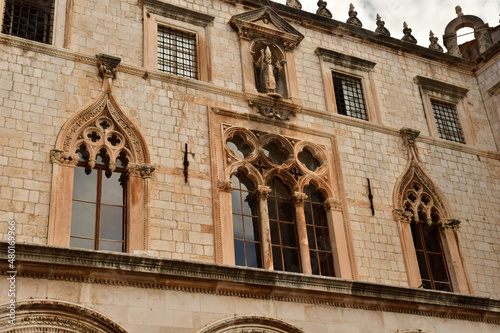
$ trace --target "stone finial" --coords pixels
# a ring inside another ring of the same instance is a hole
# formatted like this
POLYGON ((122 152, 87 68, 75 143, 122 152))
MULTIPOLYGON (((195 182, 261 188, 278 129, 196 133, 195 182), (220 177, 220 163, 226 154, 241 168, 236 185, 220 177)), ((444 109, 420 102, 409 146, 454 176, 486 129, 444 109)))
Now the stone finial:
POLYGON ((97 56, 99 68, 99 71, 102 77, 110 78, 112 79, 116 78, 117 68, 117 67, 121 61, 121 58, 108 55, 104 54, 98 54, 97 56))
POLYGON ((377 18, 376 21, 377 27, 375 31, 377 33, 382 34, 380 35, 390 36, 390 33, 386 27, 385 29, 385 23, 381 18, 379 14, 377 14, 377 18))
POLYGON ((429 39, 431 43, 429 46, 430 49, 443 53, 443 48, 437 43, 438 39, 438 37, 435 37, 433 31, 432 33, 432 29, 430 32, 429 39))
POLYGON ((411 34, 412 30, 411 27, 410 29, 405 21, 403 24, 403 33, 404 35, 401 40, 415 44, 417 43, 417 41, 415 37, 411 34))
POLYGON ((348 13, 349 17, 346 22, 347 23, 358 27, 362 27, 362 23, 357 17, 357 11, 354 10, 354 7, 352 3, 351 3, 349 8, 349 12, 348 13))
POLYGON ((300 2, 298 1, 300 0, 287 0, 286 3, 287 6, 297 9, 301 10, 302 8, 302 6, 300 2))
POLYGON ((332 18, 332 15, 330 11, 326 8, 327 6, 327 2, 322 0, 319 0, 317 3, 318 7, 319 7, 316 13, 318 15, 329 18, 332 18))
POLYGON ((456 6, 455 8, 457 16, 459 17, 463 16, 463 14, 461 6, 456 6))

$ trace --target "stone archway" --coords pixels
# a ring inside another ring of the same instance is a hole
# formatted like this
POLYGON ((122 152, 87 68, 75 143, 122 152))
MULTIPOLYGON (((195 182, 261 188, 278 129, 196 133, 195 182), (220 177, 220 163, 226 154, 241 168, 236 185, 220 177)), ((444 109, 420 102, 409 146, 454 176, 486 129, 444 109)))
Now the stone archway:
POLYGON ((15 325, 10 324, 10 310, 6 304, 0 305, 0 331, 4 332, 6 331, 14 333, 33 333, 37 332, 54 333, 78 333, 82 332, 91 333, 128 333, 125 329, 115 322, 100 313, 88 308, 73 303, 47 300, 33 300, 29 301, 21 302, 16 303, 15 316, 15 325))
POLYGON ((302 330, 280 320, 259 316, 237 316, 233 317, 225 318, 208 325, 197 332, 200 333, 228 333, 232 332, 247 333, 259 332, 257 333, 305 333, 302 330))

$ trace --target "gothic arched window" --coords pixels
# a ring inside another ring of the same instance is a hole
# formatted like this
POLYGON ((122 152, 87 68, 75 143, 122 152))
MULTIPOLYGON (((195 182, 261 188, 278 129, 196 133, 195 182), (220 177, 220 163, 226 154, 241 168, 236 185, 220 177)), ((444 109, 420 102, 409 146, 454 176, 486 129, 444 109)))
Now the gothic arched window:
POLYGON ((258 215, 256 198, 254 193, 255 187, 254 183, 241 170, 231 177, 233 189, 231 193, 232 203, 235 262, 236 265, 261 268, 263 267, 262 263, 259 220, 258 215))

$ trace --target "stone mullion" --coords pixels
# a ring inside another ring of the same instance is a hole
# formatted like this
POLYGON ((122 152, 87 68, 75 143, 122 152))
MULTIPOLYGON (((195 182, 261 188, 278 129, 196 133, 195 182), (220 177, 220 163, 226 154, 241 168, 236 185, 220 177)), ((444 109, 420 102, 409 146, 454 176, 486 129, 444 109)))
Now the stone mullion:
POLYGON ((218 181, 218 185, 220 197, 220 208, 222 213, 220 217, 221 223, 221 236, 222 258, 222 264, 235 265, 234 240, 234 234, 232 216, 232 202, 231 198, 232 192, 232 182, 228 180, 229 181, 218 181))
POLYGON ((274 270, 273 258, 272 253, 272 247, 271 238, 269 217, 267 201, 268 200, 268 196, 271 190, 268 186, 259 185, 255 191, 258 203, 258 210, 260 225, 260 233, 262 253, 263 259, 263 268, 271 270, 274 270))
POLYGON ((294 192, 293 199, 295 211, 297 233, 298 235, 299 251, 301 259, 302 272, 306 274, 312 274, 309 246, 307 234, 307 230, 305 218, 304 207, 304 201, 308 198, 306 194, 299 192, 294 192))

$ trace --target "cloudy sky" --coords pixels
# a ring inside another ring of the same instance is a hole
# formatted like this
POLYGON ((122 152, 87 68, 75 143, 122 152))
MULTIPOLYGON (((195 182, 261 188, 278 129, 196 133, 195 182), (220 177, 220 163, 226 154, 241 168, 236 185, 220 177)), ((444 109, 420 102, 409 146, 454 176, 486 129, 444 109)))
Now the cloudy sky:
MULTIPOLYGON (((327 7, 333 15, 333 19, 344 22, 348 19, 349 4, 352 2, 365 29, 374 31, 376 27, 376 14, 379 13, 385 22, 385 26, 390 32, 392 37, 400 39, 403 35, 403 21, 407 22, 417 40, 419 45, 427 47, 429 43, 429 30, 432 30, 439 39, 438 43, 443 46, 442 37, 447 24, 456 17, 455 6, 460 4, 464 15, 474 15, 479 17, 491 27, 498 26, 500 17, 500 0, 494 0, 380 0, 327 0, 327 7)), ((304 11, 315 13, 318 8, 317 0, 299 0, 304 11)), ((285 4, 287 0, 273 0, 277 2, 285 4)), ((463 34, 462 29, 458 34, 463 34)))

